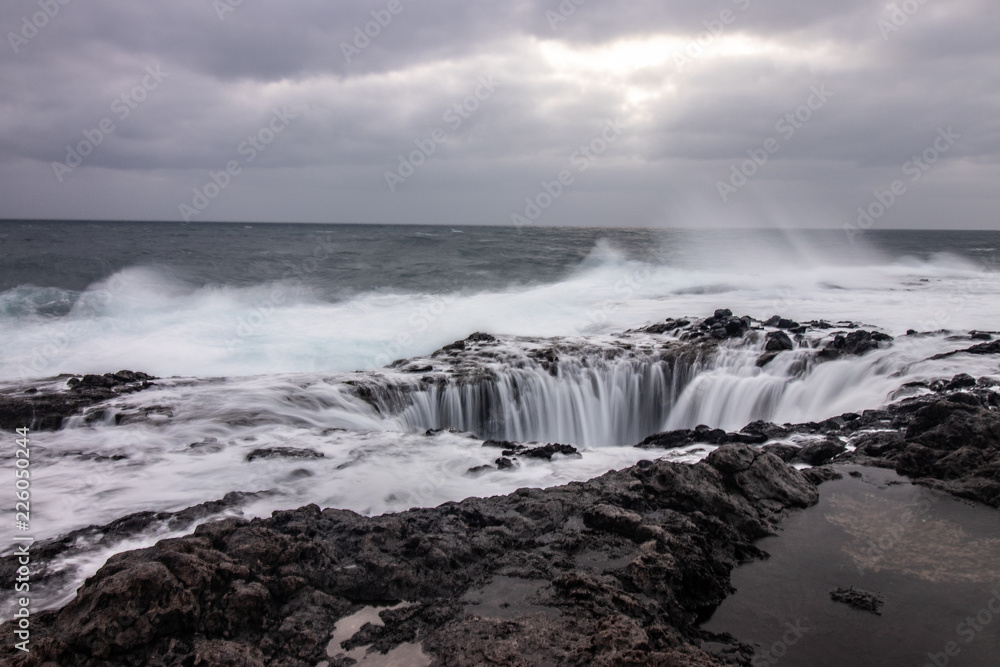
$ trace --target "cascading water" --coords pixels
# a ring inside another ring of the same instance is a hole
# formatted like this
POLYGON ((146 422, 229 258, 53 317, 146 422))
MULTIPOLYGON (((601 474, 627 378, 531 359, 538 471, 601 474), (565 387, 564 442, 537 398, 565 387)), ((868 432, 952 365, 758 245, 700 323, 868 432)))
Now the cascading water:
POLYGON ((763 341, 751 339, 721 344, 702 354, 672 356, 651 349, 647 356, 635 355, 609 360, 597 355, 566 356, 550 367, 533 363, 496 366, 475 378, 412 380, 400 383, 387 379, 368 393, 385 418, 387 429, 413 432, 451 428, 499 440, 559 442, 588 447, 633 445, 656 432, 694 427, 700 424, 736 431, 752 421, 796 422, 820 420, 845 412, 865 409, 884 403, 903 383, 902 378, 916 359, 909 354, 889 349, 817 363, 814 350, 805 347, 783 352, 763 366, 757 365, 763 351, 763 341))
POLYGON ((427 390, 411 394, 411 403, 398 417, 402 430, 421 430, 431 428, 453 428, 474 433, 484 438, 519 441, 541 441, 571 443, 586 446, 630 445, 661 429, 678 397, 695 372, 697 365, 654 359, 632 359, 610 363, 586 359, 574 359, 560 363, 555 376, 541 367, 508 370, 494 379, 468 383, 433 385, 427 390))

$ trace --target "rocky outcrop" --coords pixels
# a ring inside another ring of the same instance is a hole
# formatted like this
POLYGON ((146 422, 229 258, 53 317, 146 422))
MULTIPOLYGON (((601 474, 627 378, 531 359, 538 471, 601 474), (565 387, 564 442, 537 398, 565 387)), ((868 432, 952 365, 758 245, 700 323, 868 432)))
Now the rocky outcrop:
POLYGON ((856 442, 857 450, 851 458, 860 462, 894 468, 898 473, 916 479, 919 483, 1000 508, 1000 410, 1000 393, 980 390, 976 391, 960 391, 941 397, 912 399, 891 407, 887 411, 899 430, 891 434, 861 433, 856 442))
POLYGON ((984 355, 1000 354, 1000 340, 995 340, 991 342, 978 344, 964 349, 953 351, 932 356, 932 360, 944 359, 959 354, 984 355))
MULTIPOLYGON (((346 511, 310 506, 250 522, 234 518, 200 526, 193 535, 113 557, 63 609, 34 615, 30 655, 16 651, 6 642, 0 649, 0 662, 12 665, 315 665, 326 658, 326 645, 337 621, 369 604, 413 603, 381 613, 384 626, 366 625, 337 652, 361 644, 383 652, 405 643, 417 643, 438 665, 513 664, 529 654, 538 664, 661 664, 696 665, 748 664, 753 650, 722 637, 707 643, 695 626, 700 614, 714 607, 730 592, 729 573, 736 564, 761 554, 752 541, 769 534, 787 511, 816 503, 817 490, 798 472, 753 446, 728 444, 695 466, 652 460, 585 482, 544 490, 522 489, 508 496, 448 503, 436 508, 368 518, 346 511), (500 596, 496 606, 476 604, 476 596, 500 596)), ((9 622, 0 631, 12 636, 9 622)))
POLYGON ((937 380, 922 386, 933 391, 860 414, 848 413, 820 422, 779 425, 754 421, 735 434, 705 426, 654 434, 644 439, 637 447, 667 449, 697 444, 718 445, 738 442, 763 444, 763 450, 788 463, 804 463, 817 466, 832 462, 849 462, 891 468, 921 484, 1000 508, 1000 393, 994 390, 996 378, 973 378, 965 373, 949 379, 937 380))
POLYGON ((787 334, 782 331, 773 331, 767 333, 765 337, 765 352, 780 352, 794 349, 794 344, 787 334))
MULTIPOLYGON (((758 360, 758 366, 766 366, 780 353, 802 347, 806 349, 817 348, 812 357, 816 362, 830 361, 846 355, 862 355, 870 351, 890 345, 894 339, 883 332, 860 329, 856 322, 839 322, 835 325, 825 321, 811 321, 804 324, 776 315, 762 322, 748 316, 736 317, 731 309, 716 309, 713 315, 700 321, 696 318, 670 319, 639 329, 643 333, 669 334, 683 341, 698 341, 705 343, 736 339, 760 340, 758 332, 764 331, 764 352, 758 360), (833 331, 827 334, 826 331, 834 328, 850 330, 833 331), (809 337, 804 335, 811 329, 816 331, 809 337), (796 334, 796 340, 792 339, 788 334, 796 334)), ((976 353, 987 353, 988 348, 976 345, 976 353)))
POLYGON ((877 331, 856 330, 846 334, 839 333, 818 353, 819 359, 835 359, 845 355, 862 355, 870 351, 878 349, 894 340, 891 336, 877 331))
POLYGON ((11 430, 27 426, 30 430, 57 430, 61 427, 65 418, 82 413, 84 409, 117 396, 143 390, 151 386, 155 377, 139 372, 124 370, 116 373, 107 373, 103 375, 61 376, 67 378, 65 387, 55 391, 45 388, 52 381, 19 388, 14 392, 0 393, 0 429, 11 430))
POLYGON ((721 429, 714 429, 705 425, 699 425, 692 429, 682 429, 654 434, 647 437, 635 447, 646 449, 658 448, 667 449, 683 447, 698 444, 706 444, 717 445, 737 443, 752 444, 757 444, 765 442, 769 439, 765 434, 757 432, 750 428, 737 433, 728 433, 721 429))
MULTIPOLYGON (((221 499, 203 503, 175 512, 142 511, 125 516, 104 525, 94 525, 73 531, 57 538, 35 542, 30 547, 32 565, 30 587, 33 602, 37 603, 69 585, 78 574, 78 565, 101 555, 123 543, 166 531, 174 532, 189 531, 197 524, 209 519, 240 511, 241 506, 260 498, 272 495, 273 490, 252 493, 230 492, 221 499)), ((14 581, 20 564, 17 555, 0 556, 0 580, 14 581)))
POLYGON ((528 445, 509 441, 490 440, 485 441, 482 446, 489 448, 498 448, 502 450, 501 457, 495 460, 496 467, 489 465, 482 465, 467 469, 467 474, 478 475, 487 471, 496 469, 503 470, 513 470, 516 466, 515 462, 519 457, 541 459, 551 461, 554 455, 570 456, 579 459, 581 455, 575 447, 565 444, 553 443, 537 446, 528 445))
POLYGON ((709 444, 734 441, 739 437, 759 435, 760 442, 774 440, 762 448, 784 461, 818 465, 850 462, 893 469, 921 484, 1000 508, 1000 393, 993 390, 990 378, 978 378, 970 388, 967 382, 946 381, 931 383, 939 388, 937 392, 909 398, 862 414, 849 413, 821 422, 779 425, 757 422, 750 424, 737 435, 706 428, 702 431, 675 431, 649 436, 640 447, 672 447, 700 443, 709 444))
POLYGON ((845 604, 857 610, 881 616, 881 610, 884 604, 884 598, 879 594, 859 589, 855 589, 853 586, 846 588, 838 588, 830 592, 830 596, 832 600, 845 604))
POLYGON ((259 448, 251 450, 245 457, 246 462, 252 462, 259 459, 288 458, 325 458, 325 455, 312 449, 285 447, 271 447, 267 448, 259 448))

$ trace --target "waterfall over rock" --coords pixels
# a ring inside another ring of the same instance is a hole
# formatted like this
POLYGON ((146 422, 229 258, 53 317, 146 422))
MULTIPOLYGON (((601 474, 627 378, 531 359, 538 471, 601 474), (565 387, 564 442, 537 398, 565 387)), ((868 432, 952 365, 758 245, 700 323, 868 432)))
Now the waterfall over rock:
POLYGON ((901 361, 876 348, 865 355, 824 356, 822 342, 831 337, 824 332, 798 336, 798 345, 776 352, 769 347, 764 328, 736 328, 730 337, 713 327, 710 318, 694 325, 684 320, 605 338, 547 340, 520 338, 500 339, 479 333, 445 347, 429 357, 397 361, 383 374, 370 373, 355 382, 355 393, 387 421, 386 427, 411 432, 432 429, 454 429, 497 440, 563 442, 586 447, 634 445, 652 433, 704 425, 733 430, 757 420, 784 422, 826 418, 862 404, 880 403, 898 383, 887 376, 901 367, 901 361))

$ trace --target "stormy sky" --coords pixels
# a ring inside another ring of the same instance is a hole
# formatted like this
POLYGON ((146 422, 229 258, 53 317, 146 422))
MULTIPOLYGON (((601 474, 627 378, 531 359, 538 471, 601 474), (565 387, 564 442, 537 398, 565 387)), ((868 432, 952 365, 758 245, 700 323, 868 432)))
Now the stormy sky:
POLYGON ((1000 7, 995 0, 844 0, 834 3, 746 0, 648 2, 635 0, 350 0, 169 0, 5 0, 0 18, 0 218, 714 227, 1000 228, 1000 7))

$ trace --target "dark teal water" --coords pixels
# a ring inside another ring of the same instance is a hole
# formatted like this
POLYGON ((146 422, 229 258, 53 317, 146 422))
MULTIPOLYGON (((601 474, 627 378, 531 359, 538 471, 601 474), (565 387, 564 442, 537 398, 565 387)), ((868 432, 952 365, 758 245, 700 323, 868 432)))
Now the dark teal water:
MULTIPOLYGON (((34 221, 0 221, 0 246, 4 255, 0 273, 0 291, 25 284, 79 291, 130 266, 158 267, 193 285, 250 285, 288 278, 303 280, 329 300, 369 291, 449 292, 461 288, 473 291, 557 281, 579 268, 600 241, 605 241, 631 259, 700 269, 714 255, 719 263, 765 243, 775 251, 792 253, 803 244, 824 249, 843 258, 859 250, 840 230, 788 232, 770 230, 668 230, 596 228, 534 228, 354 225, 98 222, 34 221), (302 265, 310 256, 319 259, 313 271, 302 265)), ((1000 232, 954 231, 871 231, 862 237, 866 249, 872 247, 892 258, 908 256, 924 260, 934 253, 949 252, 975 260, 989 260, 1000 247, 1000 232)))

